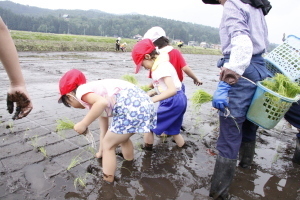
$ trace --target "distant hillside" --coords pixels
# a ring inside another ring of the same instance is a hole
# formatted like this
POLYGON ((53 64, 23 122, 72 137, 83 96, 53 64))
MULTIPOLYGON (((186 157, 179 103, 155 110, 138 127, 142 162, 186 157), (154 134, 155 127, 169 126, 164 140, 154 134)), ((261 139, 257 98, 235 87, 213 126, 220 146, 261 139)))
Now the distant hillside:
POLYGON ((176 39, 183 40, 186 44, 190 41, 196 41, 196 43, 205 42, 215 44, 219 43, 218 29, 212 27, 196 24, 156 17, 134 14, 129 14, 119 15, 103 12, 99 10, 65 10, 61 9, 57 10, 46 9, 19 4, 8 1, 0 1, 0 15, 10 29, 17 30, 63 34, 88 35, 130 38, 138 34, 142 35, 150 28, 154 26, 161 26, 166 31, 167 35, 170 39, 176 39))

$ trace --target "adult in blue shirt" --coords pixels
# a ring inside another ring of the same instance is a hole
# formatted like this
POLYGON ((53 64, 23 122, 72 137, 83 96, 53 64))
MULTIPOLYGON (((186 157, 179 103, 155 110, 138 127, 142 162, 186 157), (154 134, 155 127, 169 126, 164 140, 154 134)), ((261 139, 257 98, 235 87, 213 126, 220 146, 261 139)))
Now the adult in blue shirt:
POLYGON ((246 119, 246 114, 256 89, 255 83, 268 77, 268 73, 262 55, 266 51, 268 44, 268 31, 264 15, 266 15, 271 7, 267 1, 263 0, 201 0, 207 4, 219 4, 223 5, 223 14, 219 30, 221 44, 224 57, 217 63, 221 70, 220 75, 220 81, 213 96, 213 107, 219 109, 220 132, 217 142, 218 153, 211 182, 210 194, 209 195, 215 199, 228 199, 228 191, 234 176, 238 153, 239 155, 239 165, 246 168, 250 166, 253 160, 255 149, 256 132, 259 127, 246 119), (260 2, 265 1, 267 4, 260 2))

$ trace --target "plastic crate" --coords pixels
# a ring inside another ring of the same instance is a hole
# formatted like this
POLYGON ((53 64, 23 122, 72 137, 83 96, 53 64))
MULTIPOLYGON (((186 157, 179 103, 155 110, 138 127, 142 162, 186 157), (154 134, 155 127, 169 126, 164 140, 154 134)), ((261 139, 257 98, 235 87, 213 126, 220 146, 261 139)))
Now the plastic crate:
POLYGON ((285 42, 277 47, 266 56, 265 59, 267 69, 274 75, 278 73, 284 74, 286 76, 291 80, 296 82, 300 85, 300 38, 297 37, 293 35, 289 35, 286 39, 285 42))
POLYGON ((271 129, 275 127, 279 121, 280 121, 291 106, 293 102, 295 102, 299 99, 298 97, 292 98, 283 97, 277 93, 272 91, 265 87, 259 82, 257 82, 257 88, 247 113, 247 119, 257 125, 265 129, 271 129), (275 99, 269 96, 269 95, 277 97, 279 98, 275 98, 275 99))

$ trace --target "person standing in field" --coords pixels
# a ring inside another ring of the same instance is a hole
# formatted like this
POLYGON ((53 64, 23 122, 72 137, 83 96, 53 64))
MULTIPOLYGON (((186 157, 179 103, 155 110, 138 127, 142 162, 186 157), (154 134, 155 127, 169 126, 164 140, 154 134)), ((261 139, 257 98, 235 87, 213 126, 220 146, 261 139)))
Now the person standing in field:
POLYGON ((96 155, 97 159, 102 157, 103 175, 103 179, 109 182, 113 182, 116 169, 116 155, 115 150, 117 146, 121 146, 122 153, 125 160, 133 160, 134 156, 134 151, 132 142, 129 138, 135 133, 140 134, 147 133, 156 126, 156 114, 154 104, 149 96, 142 90, 133 84, 123 80, 115 79, 104 79, 87 83, 84 75, 80 70, 72 69, 64 74, 59 83, 59 88, 61 96, 58 102, 63 104, 68 107, 83 109, 85 108, 89 110, 85 117, 79 122, 74 125, 74 130, 80 134, 84 134, 91 123, 98 118, 100 127, 100 141, 99 150, 96 155), (113 119, 109 125, 109 118, 113 119))
POLYGON ((264 58, 261 55, 266 51, 268 44, 268 33, 267 26, 264 15, 268 13, 271 8, 270 4, 267 0, 263 0, 267 4, 262 4, 261 1, 251 0, 201 0, 207 4, 221 4, 223 7, 223 14, 219 31, 222 49, 224 57, 217 63, 221 70, 220 75, 220 81, 214 94, 212 104, 215 108, 219 110, 219 136, 217 140, 217 147, 218 153, 211 182, 211 186, 209 196, 215 199, 229 199, 228 191, 234 176, 238 154, 239 154, 239 166, 245 168, 249 168, 253 161, 255 151, 256 133, 258 126, 247 120, 246 115, 256 88, 255 82, 265 79, 269 73, 265 66, 264 58))
POLYGON ((177 45, 180 49, 183 45, 184 43, 184 42, 180 40, 177 45))
POLYGON ((116 46, 116 50, 114 51, 119 51, 120 50, 120 46, 121 42, 120 44, 121 39, 122 38, 118 37, 115 44, 116 46))
POLYGON ((7 27, 0 16, 0 59, 2 63, 10 81, 10 86, 7 93, 7 109, 10 114, 14 113, 14 108, 16 105, 16 109, 13 118, 15 120, 20 119, 27 116, 32 110, 33 106, 26 88, 25 81, 23 77, 16 48, 12 38, 7 27))
MULTIPOLYGON (((179 50, 175 49, 170 45, 169 44, 169 40, 166 36, 166 35, 165 31, 160 27, 156 26, 151 28, 145 33, 143 38, 146 39, 150 39, 157 48, 158 46, 159 52, 166 52, 169 54, 170 62, 173 66, 175 69, 177 74, 180 81, 183 82, 184 76, 183 72, 189 76, 194 82, 194 84, 198 86, 203 84, 202 83, 197 77, 196 77, 191 68, 187 65, 185 60, 179 50)), ((185 93, 185 87, 183 83, 182 84, 182 89, 185 93)), ((151 78, 152 77, 151 70, 149 72, 149 78, 151 78)), ((153 84, 149 86, 153 88, 153 84)))
POLYGON ((157 109, 157 125, 155 129, 151 129, 151 133, 144 133, 144 142, 145 144, 144 149, 148 150, 152 150, 153 145, 154 141, 154 137, 153 133, 157 135, 161 135, 163 133, 172 136, 176 143, 179 147, 183 147, 185 143, 184 139, 180 133, 180 129, 183 121, 183 117, 186 110, 187 104, 187 99, 185 94, 182 89, 182 84, 178 77, 177 73, 172 65, 169 61, 169 56, 168 52, 161 51, 160 54, 158 54, 154 45, 150 39, 143 39, 134 46, 132 52, 132 58, 136 65, 135 73, 138 73, 142 65, 146 69, 151 70, 152 79, 153 81, 152 83, 157 95, 152 97, 153 102, 159 102, 159 105, 157 109))

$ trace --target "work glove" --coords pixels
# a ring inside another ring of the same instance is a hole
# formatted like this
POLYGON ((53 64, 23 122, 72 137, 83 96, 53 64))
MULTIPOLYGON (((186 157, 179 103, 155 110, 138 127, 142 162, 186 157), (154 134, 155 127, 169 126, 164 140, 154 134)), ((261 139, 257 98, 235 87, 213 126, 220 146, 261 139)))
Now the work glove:
POLYGON ((231 86, 227 83, 223 81, 220 81, 218 85, 217 89, 214 93, 212 102, 212 106, 217 109, 223 112, 224 112, 226 107, 228 107, 228 101, 227 103, 228 93, 229 89, 230 91, 231 86))

